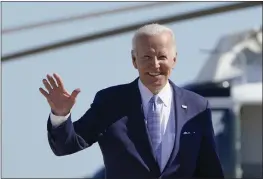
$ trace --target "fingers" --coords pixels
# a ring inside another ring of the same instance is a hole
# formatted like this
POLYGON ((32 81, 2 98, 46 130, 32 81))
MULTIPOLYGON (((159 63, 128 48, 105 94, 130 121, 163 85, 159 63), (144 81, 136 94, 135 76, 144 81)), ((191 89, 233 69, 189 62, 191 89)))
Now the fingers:
POLYGON ((54 73, 53 75, 56 80, 57 83, 59 88, 65 89, 64 88, 64 86, 61 78, 58 74, 54 73))
POLYGON ((50 85, 51 83, 51 86, 53 89, 58 87, 55 81, 52 76, 48 75, 47 76, 47 80, 48 78, 50 85))
POLYGON ((47 74, 47 81, 45 78, 43 81, 44 86, 45 84, 45 88, 48 90, 49 94, 52 90, 53 89, 57 88, 59 86, 63 86, 61 78, 57 75, 54 75, 55 78, 59 80, 57 80, 59 84, 58 86, 56 82, 54 79, 51 75, 47 74))
POLYGON ((46 89, 47 89, 49 93, 53 90, 52 89, 49 83, 46 79, 43 79, 43 83, 46 89))
POLYGON ((42 94, 43 95, 48 99, 49 94, 43 89, 41 88, 39 88, 39 90, 42 94))
POLYGON ((53 76, 52 76, 48 74, 47 73, 47 77, 46 75, 47 79, 43 79, 43 83, 48 92, 48 94, 50 94, 55 91, 54 90, 56 91, 56 89, 58 89, 62 90, 62 91, 67 93, 69 96, 69 94, 64 88, 64 86, 61 78, 58 74, 54 73, 53 76), (54 75, 54 79, 53 77, 54 75))
POLYGON ((75 89, 72 93, 70 97, 71 99, 75 100, 75 99, 80 92, 80 89, 75 89))

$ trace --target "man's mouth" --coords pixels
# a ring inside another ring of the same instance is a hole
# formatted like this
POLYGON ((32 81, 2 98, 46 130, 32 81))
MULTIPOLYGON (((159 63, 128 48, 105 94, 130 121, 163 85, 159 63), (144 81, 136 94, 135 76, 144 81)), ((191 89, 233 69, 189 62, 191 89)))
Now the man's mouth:
POLYGON ((159 73, 154 73, 150 72, 148 73, 150 76, 154 76, 153 77, 161 75, 160 71, 159 73))

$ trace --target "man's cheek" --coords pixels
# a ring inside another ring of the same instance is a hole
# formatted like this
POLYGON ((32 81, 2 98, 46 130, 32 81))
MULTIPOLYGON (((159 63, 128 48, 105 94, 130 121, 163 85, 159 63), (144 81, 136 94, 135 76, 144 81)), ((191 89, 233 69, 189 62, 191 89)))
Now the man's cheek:
POLYGON ((166 74, 167 73, 169 73, 170 69, 171 69, 169 65, 170 64, 165 64, 167 63, 163 64, 162 63, 161 70, 162 72, 166 74))

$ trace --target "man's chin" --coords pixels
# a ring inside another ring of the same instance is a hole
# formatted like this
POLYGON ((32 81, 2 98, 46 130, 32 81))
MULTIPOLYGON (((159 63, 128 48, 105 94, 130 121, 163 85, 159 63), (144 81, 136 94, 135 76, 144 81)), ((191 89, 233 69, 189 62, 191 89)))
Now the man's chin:
POLYGON ((166 81, 168 80, 163 79, 159 79, 157 80, 148 80, 147 83, 144 83, 147 88, 151 90, 150 91, 156 94, 157 93, 166 85, 166 81))

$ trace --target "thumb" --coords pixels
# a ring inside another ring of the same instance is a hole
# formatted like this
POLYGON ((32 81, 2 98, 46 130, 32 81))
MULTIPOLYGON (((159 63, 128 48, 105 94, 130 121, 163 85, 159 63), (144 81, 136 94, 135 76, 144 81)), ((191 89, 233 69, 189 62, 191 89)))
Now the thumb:
POLYGON ((74 100, 75 100, 75 99, 80 92, 80 91, 79 87, 78 89, 75 89, 71 94, 70 98, 74 100))

